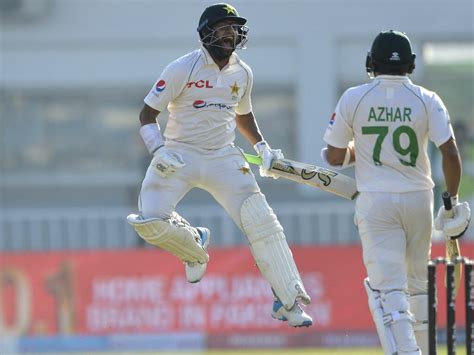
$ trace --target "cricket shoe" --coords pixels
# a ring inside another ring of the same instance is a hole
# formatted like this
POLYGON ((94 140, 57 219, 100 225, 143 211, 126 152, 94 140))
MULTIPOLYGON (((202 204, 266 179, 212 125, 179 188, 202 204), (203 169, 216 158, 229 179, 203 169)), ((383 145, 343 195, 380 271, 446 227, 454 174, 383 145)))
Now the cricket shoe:
MULTIPOLYGON (((192 283, 196 283, 200 281, 204 275, 206 271, 207 267, 207 263, 202 264, 195 262, 185 262, 185 271, 188 282, 192 283)), ((210 241, 210 233, 209 229, 202 227, 196 227, 197 230, 200 236, 200 243, 206 252, 210 241)))
POLYGON ((293 307, 289 310, 285 309, 282 304, 280 300, 275 300, 273 304, 272 318, 283 321, 288 321, 288 324, 293 327, 310 327, 313 323, 312 318, 308 314, 304 312, 300 305, 296 301, 293 307))

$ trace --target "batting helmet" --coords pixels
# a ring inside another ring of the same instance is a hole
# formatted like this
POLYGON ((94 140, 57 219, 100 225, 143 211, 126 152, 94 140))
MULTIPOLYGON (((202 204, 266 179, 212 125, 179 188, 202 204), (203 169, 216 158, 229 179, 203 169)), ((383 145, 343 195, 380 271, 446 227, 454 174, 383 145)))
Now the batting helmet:
POLYGON ((382 71, 388 73, 404 74, 406 73, 411 74, 415 67, 415 61, 416 55, 413 53, 411 44, 409 39, 405 33, 393 30, 385 31, 379 33, 374 40, 370 51, 368 52, 366 60, 366 69, 369 75, 382 71))
POLYGON ((248 27, 243 25, 247 22, 247 18, 240 17, 236 9, 231 5, 224 3, 217 3, 206 8, 200 18, 197 30, 199 33, 201 41, 215 56, 220 57, 228 56, 224 53, 221 53, 220 49, 225 48, 220 43, 220 39, 216 36, 217 29, 213 28, 214 25, 225 20, 231 20, 236 24, 228 25, 224 25, 232 27, 237 34, 234 38, 233 49, 244 49, 248 39, 248 27))
POLYGON ((230 19, 241 25, 243 25, 247 22, 247 18, 240 17, 236 9, 232 6, 228 4, 224 3, 219 3, 210 6, 205 9, 200 18, 197 30, 200 34, 203 29, 204 29, 212 26, 218 22, 226 19, 230 19))

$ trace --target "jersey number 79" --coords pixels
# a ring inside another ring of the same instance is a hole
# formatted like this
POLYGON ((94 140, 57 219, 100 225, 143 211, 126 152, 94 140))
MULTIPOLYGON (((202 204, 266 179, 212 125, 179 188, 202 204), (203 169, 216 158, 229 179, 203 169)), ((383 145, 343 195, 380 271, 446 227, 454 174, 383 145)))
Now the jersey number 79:
MULTIPOLYGON (((392 137, 393 147, 396 152, 403 156, 407 156, 409 160, 399 159, 402 165, 415 167, 419 152, 419 147, 415 131, 411 127, 402 125, 395 129, 392 137), (402 135, 406 135, 408 138, 408 145, 404 148, 401 143, 401 139, 402 135)), ((367 126, 362 128, 362 134, 366 135, 375 134, 377 137, 372 155, 374 163, 378 166, 381 165, 380 157, 382 145, 385 138, 389 132, 389 126, 367 126)))

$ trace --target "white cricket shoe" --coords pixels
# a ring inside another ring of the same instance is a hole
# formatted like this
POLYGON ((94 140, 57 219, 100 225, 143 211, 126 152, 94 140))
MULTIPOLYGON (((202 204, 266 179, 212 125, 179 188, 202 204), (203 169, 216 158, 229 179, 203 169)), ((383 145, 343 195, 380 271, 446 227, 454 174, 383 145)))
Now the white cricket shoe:
MULTIPOLYGON (((207 263, 202 264, 195 262, 196 263, 189 262, 185 262, 185 271, 188 282, 192 283, 196 283, 200 281, 204 275, 206 271, 207 267, 207 263)), ((210 241, 210 233, 209 229, 202 227, 196 227, 197 231, 198 231, 201 238, 200 242, 206 252, 210 241)))
POLYGON ((300 305, 296 301, 293 307, 289 310, 285 309, 282 304, 280 300, 275 300, 273 304, 272 318, 283 321, 288 321, 288 324, 293 327, 310 327, 313 323, 312 318, 308 314, 304 312, 300 305))

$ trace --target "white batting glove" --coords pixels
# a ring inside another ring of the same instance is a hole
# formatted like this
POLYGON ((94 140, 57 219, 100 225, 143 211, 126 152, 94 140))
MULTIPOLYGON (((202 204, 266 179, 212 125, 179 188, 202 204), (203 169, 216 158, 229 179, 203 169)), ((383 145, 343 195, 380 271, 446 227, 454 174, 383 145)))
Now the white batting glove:
POLYGON ((171 151, 163 145, 155 151, 154 156, 151 163, 161 177, 166 178, 173 174, 176 170, 180 169, 185 166, 182 156, 178 153, 171 151))
POLYGON ((456 203, 457 204, 453 204, 452 211, 446 211, 443 205, 439 208, 437 216, 434 222, 434 226, 436 230, 443 231, 446 237, 452 239, 456 239, 462 236, 467 229, 469 225, 471 216, 471 211, 468 202, 456 203), (451 218, 451 216, 454 211, 454 214, 451 218))
POLYGON ((260 176, 265 177, 271 177, 275 179, 279 179, 279 176, 272 174, 270 170, 273 159, 274 160, 284 159, 284 155, 282 153, 280 149, 271 149, 267 142, 263 140, 263 141, 258 142, 253 146, 258 155, 262 158, 262 164, 259 169, 260 176))

